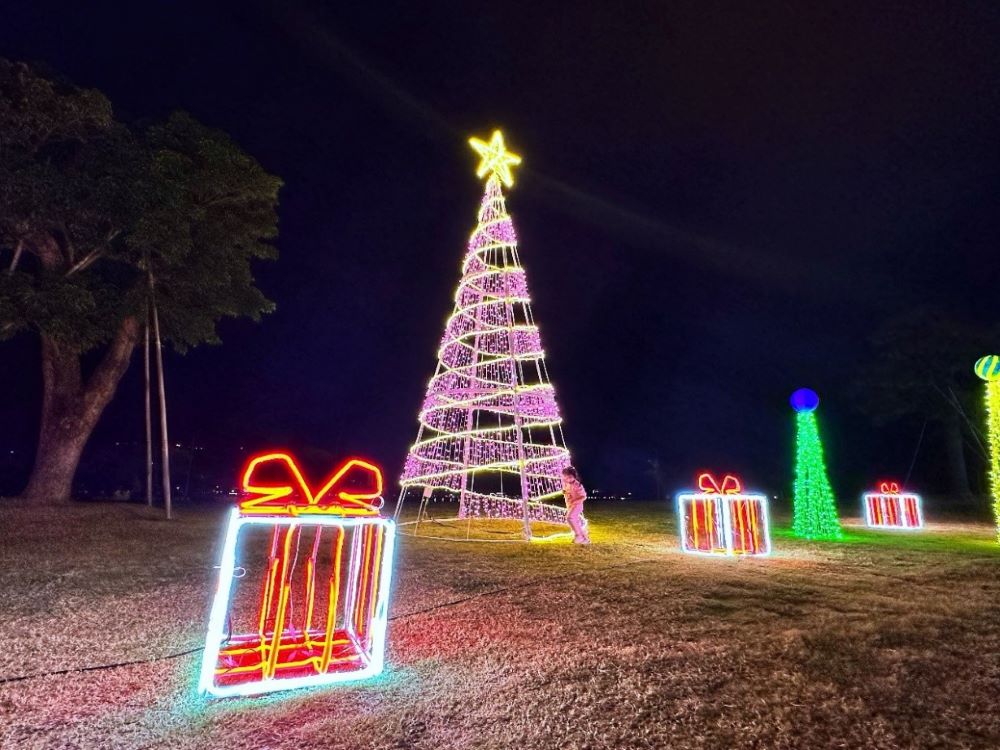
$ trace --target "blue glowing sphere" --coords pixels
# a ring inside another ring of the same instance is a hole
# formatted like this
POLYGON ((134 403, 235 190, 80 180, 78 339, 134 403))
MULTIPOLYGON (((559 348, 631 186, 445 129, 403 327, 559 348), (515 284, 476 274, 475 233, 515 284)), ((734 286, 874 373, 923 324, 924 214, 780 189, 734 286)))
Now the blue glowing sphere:
POLYGON ((810 412, 815 410, 818 406, 819 402, 819 398, 815 391, 807 388, 804 388, 794 391, 790 398, 790 402, 795 411, 800 412, 810 412))

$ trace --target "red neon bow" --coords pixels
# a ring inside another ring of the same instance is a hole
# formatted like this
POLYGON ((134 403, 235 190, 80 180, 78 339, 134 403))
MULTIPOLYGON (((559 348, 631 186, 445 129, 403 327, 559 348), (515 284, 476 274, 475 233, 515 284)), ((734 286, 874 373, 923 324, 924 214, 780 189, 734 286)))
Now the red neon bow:
POLYGON ((893 481, 888 481, 884 482, 881 482, 880 487, 881 494, 898 494, 900 489, 898 483, 893 481))
POLYGON ((329 478, 318 491, 313 492, 300 471, 294 458, 288 454, 276 452, 260 455, 251 459, 243 472, 242 488, 252 496, 238 503, 241 513, 245 515, 265 514, 272 515, 326 514, 339 515, 376 515, 380 507, 383 487, 382 473, 378 467, 362 459, 354 458, 345 461, 329 478), (265 467, 285 477, 285 483, 260 477, 265 467))
POLYGON ((741 492, 742 488, 742 484, 738 478, 729 474, 724 475, 721 485, 713 475, 706 471, 698 476, 698 484, 699 488, 703 493, 712 494, 737 494, 741 492))

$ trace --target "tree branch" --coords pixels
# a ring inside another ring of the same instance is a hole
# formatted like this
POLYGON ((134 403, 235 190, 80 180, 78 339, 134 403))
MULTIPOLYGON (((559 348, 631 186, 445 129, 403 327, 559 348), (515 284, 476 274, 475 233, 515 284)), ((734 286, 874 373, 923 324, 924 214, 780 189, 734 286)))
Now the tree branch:
POLYGON ((63 263, 63 256, 54 238, 48 232, 38 234, 31 238, 30 248, 39 259, 44 269, 50 272, 56 271, 63 263))
POLYGON ((62 240, 66 248, 65 253, 67 265, 73 265, 76 254, 76 249, 69 232, 66 227, 64 222, 60 222, 60 230, 62 234, 62 240))
POLYGON ((139 339, 140 326, 136 317, 128 316, 123 320, 96 369, 87 380, 84 390, 84 412, 96 411, 98 416, 110 400, 120 379, 128 367, 132 353, 139 339))
POLYGON ((235 190, 218 195, 204 198, 199 202, 203 206, 211 206, 233 200, 240 199, 243 194, 235 190))
POLYGON ((93 249, 82 258, 71 266, 66 273, 66 277, 72 274, 86 269, 102 256, 106 250, 108 245, 121 233, 121 229, 110 229, 105 239, 106 246, 93 249))
POLYGON ((103 253, 103 248, 99 248, 90 252, 69 268, 65 275, 68 276, 78 271, 84 270, 99 258, 103 253))
POLYGON ((19 239, 15 247, 12 261, 8 269, 8 275, 13 275, 23 252, 24 246, 23 240, 19 239))

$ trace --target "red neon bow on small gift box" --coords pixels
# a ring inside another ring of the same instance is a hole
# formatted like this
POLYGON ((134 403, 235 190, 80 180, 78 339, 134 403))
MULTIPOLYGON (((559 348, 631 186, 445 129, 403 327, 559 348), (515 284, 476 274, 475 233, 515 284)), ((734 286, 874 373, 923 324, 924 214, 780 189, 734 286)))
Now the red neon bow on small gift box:
POLYGON ((883 494, 899 494, 900 488, 897 482, 891 481, 884 481, 880 483, 880 492, 883 494))
POLYGON ((285 453, 271 453, 252 458, 243 473, 242 487, 250 496, 239 503, 241 515, 289 515, 320 514, 343 515, 377 515, 382 503, 383 481, 381 471, 375 466, 361 459, 353 458, 343 463, 316 492, 312 490, 292 457, 285 453))
POLYGON ((736 476, 725 474, 720 485, 718 481, 712 474, 705 472, 698 476, 698 484, 699 488, 703 493, 710 494, 739 494, 742 490, 742 486, 740 481, 736 476))

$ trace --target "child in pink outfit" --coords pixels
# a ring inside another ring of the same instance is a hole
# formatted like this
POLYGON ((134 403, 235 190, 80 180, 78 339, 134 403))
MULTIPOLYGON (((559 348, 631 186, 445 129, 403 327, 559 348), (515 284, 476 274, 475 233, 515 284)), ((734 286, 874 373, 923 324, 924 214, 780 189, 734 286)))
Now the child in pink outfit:
POLYGON ((574 533, 574 543, 581 544, 591 544, 588 532, 588 523, 583 514, 584 503, 587 497, 586 492, 579 480, 578 474, 575 468, 568 465, 562 472, 563 491, 567 510, 567 521, 574 533))

